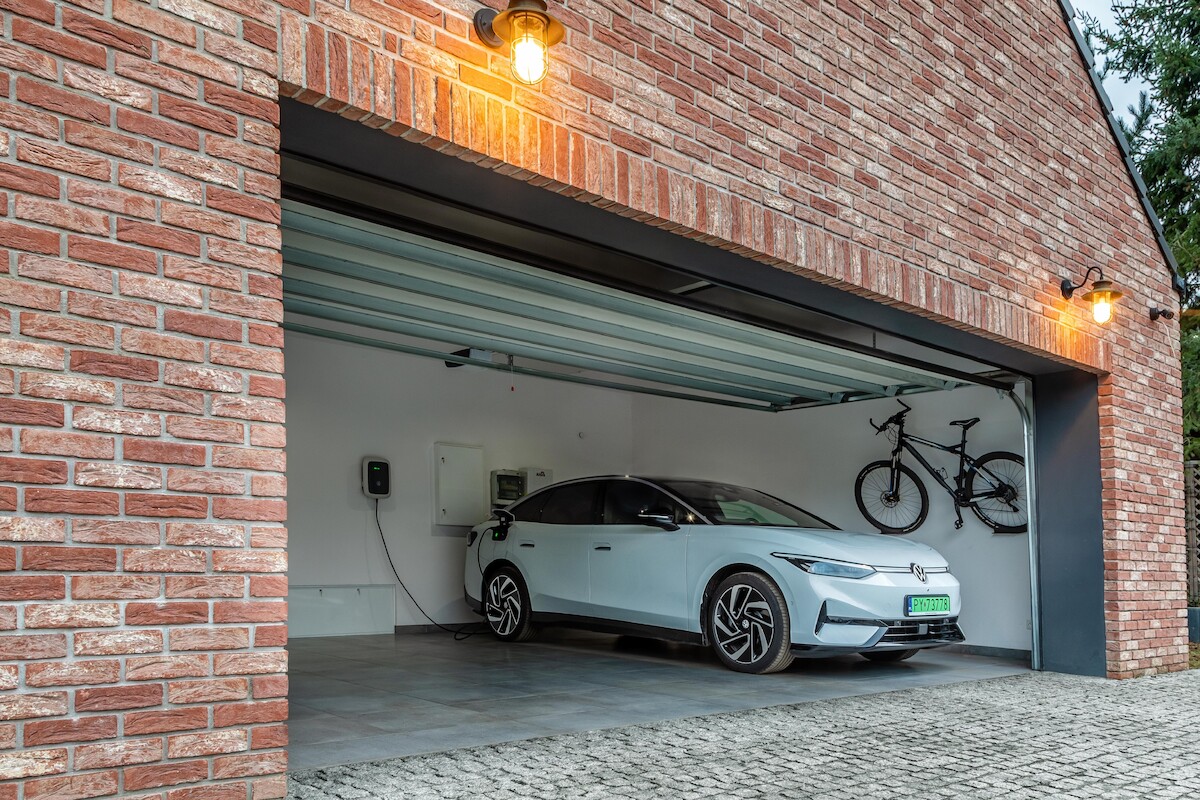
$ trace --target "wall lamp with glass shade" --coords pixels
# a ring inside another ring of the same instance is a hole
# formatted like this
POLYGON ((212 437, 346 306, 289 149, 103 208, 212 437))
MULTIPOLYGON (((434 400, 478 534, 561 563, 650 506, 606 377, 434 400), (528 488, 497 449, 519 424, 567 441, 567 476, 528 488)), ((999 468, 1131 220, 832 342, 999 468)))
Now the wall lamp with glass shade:
POLYGON ((1095 272, 1097 276, 1090 290, 1081 295, 1081 299, 1092 304, 1092 313, 1094 321, 1100 324, 1106 324, 1111 320, 1113 313, 1113 306, 1124 294, 1114 288, 1112 282, 1104 278, 1102 270, 1098 267, 1090 267, 1079 284, 1073 284, 1070 278, 1063 278, 1061 284, 1061 291, 1064 299, 1071 299, 1076 289, 1083 288, 1091 274, 1095 272))
POLYGON ((508 7, 501 13, 489 8, 479 9, 474 16, 474 28, 481 42, 493 49, 500 48, 506 41, 510 46, 510 60, 512 73, 515 79, 527 85, 535 85, 541 82, 549 72, 549 48, 563 39, 565 32, 564 26, 549 14, 545 0, 510 0, 508 7))

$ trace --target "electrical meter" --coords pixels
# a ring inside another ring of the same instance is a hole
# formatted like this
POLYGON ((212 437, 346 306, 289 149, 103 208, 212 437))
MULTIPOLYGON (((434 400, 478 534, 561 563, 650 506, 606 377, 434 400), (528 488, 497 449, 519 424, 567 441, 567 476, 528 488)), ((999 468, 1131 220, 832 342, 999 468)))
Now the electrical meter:
POLYGON ((496 508, 504 508, 526 494, 526 476, 522 471, 501 469, 491 471, 491 507, 496 508))

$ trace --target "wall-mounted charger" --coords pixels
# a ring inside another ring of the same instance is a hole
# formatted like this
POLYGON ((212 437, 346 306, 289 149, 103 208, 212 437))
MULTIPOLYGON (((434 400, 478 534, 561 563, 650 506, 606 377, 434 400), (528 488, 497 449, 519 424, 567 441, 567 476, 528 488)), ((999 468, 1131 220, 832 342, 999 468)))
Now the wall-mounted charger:
POLYGON ((390 463, 385 459, 378 457, 364 457, 362 461, 362 491, 369 498, 379 499, 389 497, 391 493, 390 486, 390 463))

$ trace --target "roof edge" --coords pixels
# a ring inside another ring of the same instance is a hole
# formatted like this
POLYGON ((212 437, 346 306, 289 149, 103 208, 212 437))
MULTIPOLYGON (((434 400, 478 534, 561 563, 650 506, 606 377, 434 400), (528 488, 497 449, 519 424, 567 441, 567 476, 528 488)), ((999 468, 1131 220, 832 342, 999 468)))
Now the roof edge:
POLYGON ((1131 149, 1118 123, 1111 100, 1103 87, 1102 81, 1095 68, 1095 57, 1087 43, 1083 33, 1076 23, 1077 15, 1069 0, 1059 0, 1066 22, 1085 65, 1094 90, 1101 104, 1105 119, 1119 148, 1138 197, 1152 227, 1159 246, 1172 276, 1172 284, 1182 300, 1186 295, 1186 286, 1173 252, 1165 237, 1163 226, 1153 207, 1148 195, 1148 190, 1140 171, 1132 159, 1131 149))

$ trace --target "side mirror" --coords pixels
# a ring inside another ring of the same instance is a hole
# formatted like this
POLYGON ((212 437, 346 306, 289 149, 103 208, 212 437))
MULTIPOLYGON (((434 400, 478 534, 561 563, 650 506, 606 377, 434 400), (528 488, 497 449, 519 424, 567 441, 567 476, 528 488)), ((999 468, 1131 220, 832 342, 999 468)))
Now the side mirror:
POLYGON ((644 512, 637 515, 638 518, 643 524, 660 528, 667 531, 678 531, 680 527, 669 514, 653 513, 644 512))

